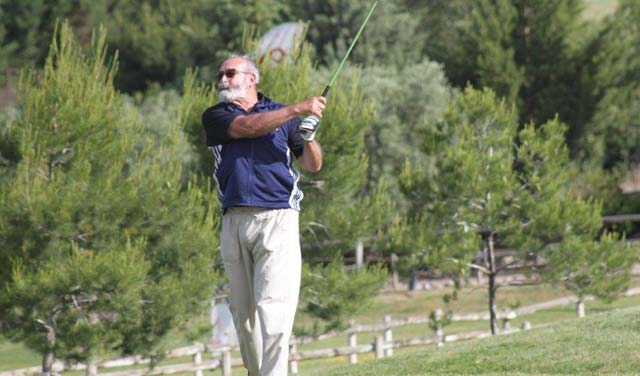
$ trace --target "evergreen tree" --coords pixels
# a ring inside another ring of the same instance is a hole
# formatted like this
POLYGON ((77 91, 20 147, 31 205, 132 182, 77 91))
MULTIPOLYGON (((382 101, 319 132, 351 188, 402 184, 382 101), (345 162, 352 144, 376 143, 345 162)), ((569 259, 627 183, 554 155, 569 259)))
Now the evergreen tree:
POLYGON ((561 245, 548 247, 544 255, 551 267, 546 271, 548 279, 558 282, 578 297, 576 310, 578 317, 584 317, 585 313, 584 304, 587 296, 595 296, 607 300, 611 300, 615 297, 612 293, 625 291, 629 286, 631 274, 631 267, 639 260, 639 252, 627 243, 616 238, 614 234, 606 233, 598 241, 588 240, 569 236, 561 245))
POLYGON ((637 21, 640 16, 640 4, 636 1, 623 1, 619 2, 617 11, 605 19, 603 29, 595 44, 594 52, 591 58, 595 67, 594 80, 595 112, 584 134, 582 152, 600 163, 608 169, 620 165, 627 167, 640 163, 640 107, 637 102, 640 95, 640 29, 637 21))
POLYGON ((9 107, 0 112, 0 186, 2 186, 5 181, 10 181, 15 173, 17 163, 19 160, 19 152, 14 128, 12 125, 18 114, 17 108, 9 107))
POLYGON ((490 88, 496 92, 498 96, 507 98, 511 103, 517 103, 520 90, 525 80, 525 72, 523 68, 516 60, 516 47, 513 42, 513 36, 517 22, 517 11, 510 0, 481 0, 476 3, 468 36, 473 42, 474 49, 471 54, 475 59, 475 73, 477 77, 477 85, 490 88))
POLYGON ((362 69, 361 88, 375 103, 375 113, 366 135, 366 147, 369 160, 368 183, 373 190, 382 178, 387 184, 387 189, 394 202, 394 207, 401 212, 407 205, 400 191, 397 172, 401 170, 407 160, 426 169, 434 163, 419 147, 417 134, 435 125, 441 118, 451 96, 441 65, 426 60, 415 64, 407 64, 402 67, 388 66, 378 66, 366 67, 362 69))
POLYGON ((246 28, 256 28, 264 30, 274 25, 285 10, 285 4, 276 0, 252 0, 203 2, 199 0, 187 0, 179 2, 164 0, 109 1, 105 0, 64 0, 48 1, 38 0, 18 2, 9 0, 0 0, 0 69, 12 68, 16 69, 23 66, 41 67, 44 62, 56 20, 68 19, 82 45, 88 44, 91 30, 100 25, 106 26, 109 31, 108 42, 111 53, 119 52, 121 65, 116 80, 116 87, 127 92, 144 91, 150 83, 175 84, 181 80, 186 68, 203 66, 208 68, 214 60, 229 51, 238 50, 242 43, 241 36, 246 28))
POLYGON ((61 0, 47 1, 43 0, 23 1, 0 0, 0 42, 0 69, 4 72, 8 68, 18 69, 22 67, 40 68, 45 62, 54 26, 57 20, 68 18, 76 30, 77 35, 86 43, 90 36, 91 29, 94 25, 94 17, 102 2, 83 0, 61 0))
POLYGON ((283 6, 280 2, 273 0, 266 1, 246 0, 239 1, 221 0, 210 2, 191 0, 178 2, 167 0, 154 1, 145 0, 117 1, 105 18, 105 23, 109 31, 109 47, 120 52, 121 72, 116 78, 116 86, 128 92, 144 91, 150 82, 157 82, 164 84, 178 82, 187 68, 208 67, 228 53, 241 49, 243 31, 249 28, 266 29, 275 23, 283 6))
POLYGON ((4 334, 12 340, 24 342, 44 356, 43 373, 49 373, 53 357, 72 360, 86 360, 95 365, 97 355, 107 351, 148 354, 157 350, 162 337, 201 309, 209 297, 215 281, 212 268, 217 241, 215 206, 207 205, 202 191, 192 184, 181 184, 185 154, 189 151, 180 115, 176 113, 174 127, 160 140, 145 130, 144 118, 117 93, 112 84, 116 62, 106 65, 105 33, 100 31, 92 40, 90 54, 85 58, 76 42, 69 25, 65 23, 55 37, 41 79, 34 73, 26 73, 21 80, 21 114, 12 126, 18 147, 14 177, 0 185, 0 243, 4 244, 0 262, 5 269, 0 278, 0 321, 4 334))
MULTIPOLYGON (((432 11, 432 17, 439 17, 449 35, 441 37, 441 32, 427 39, 426 53, 435 60, 444 64, 447 76, 454 86, 463 87, 470 83, 476 87, 488 87, 517 106, 520 124, 531 122, 541 124, 557 116, 570 127, 567 134, 570 148, 574 154, 581 150, 580 136, 593 111, 592 78, 590 64, 592 47, 589 42, 592 34, 589 24, 581 19, 583 4, 580 0, 559 1, 549 0, 474 0, 470 2, 454 2, 443 4, 438 1, 417 5, 420 16, 432 11)), ((438 21, 430 21, 433 25, 438 25, 438 21)))
MULTIPOLYGON (((308 24, 307 40, 313 45, 315 52, 315 59, 323 65, 329 66, 338 62, 342 59, 363 21, 372 2, 368 0, 343 0, 324 2, 309 0, 287 0, 287 12, 284 18, 290 21, 301 20, 308 24)), ((421 52, 416 46, 421 46, 424 35, 420 26, 420 20, 412 15, 411 10, 403 7, 400 1, 395 0, 379 1, 375 12, 367 24, 366 30, 358 41, 358 47, 354 49, 350 58, 353 63, 367 65, 401 65, 408 61, 412 62, 420 60, 421 52)))
POLYGON ((313 335, 335 329, 341 330, 346 328, 350 318, 355 314, 366 308, 386 282, 387 272, 381 264, 369 269, 356 269, 348 272, 344 266, 344 259, 336 258, 326 266, 322 265, 311 266, 305 263, 303 272, 301 296, 301 311, 315 318, 313 335), (319 323, 326 324, 321 327, 319 323))
POLYGON ((425 37, 421 45, 415 45, 423 51, 423 55, 436 62, 442 64, 447 78, 454 86, 463 87, 475 76, 473 72, 474 62, 469 57, 469 52, 475 48, 471 40, 465 38, 464 28, 471 20, 473 6, 472 2, 465 0, 432 0, 428 1, 416 0, 403 0, 404 7, 411 12, 413 18, 418 19, 420 24, 420 31, 424 33, 425 37))
MULTIPOLYGON (((415 204, 407 226, 398 225, 393 232, 399 246, 413 251, 415 262, 464 274, 469 266, 486 274, 489 280, 488 291, 492 334, 497 332, 496 309, 497 275, 514 264, 523 262, 529 257, 544 254, 550 244, 559 243, 568 264, 573 261, 571 252, 575 248, 577 239, 588 242, 594 239, 600 226, 600 206, 571 195, 569 189, 568 154, 564 141, 565 127, 556 119, 538 127, 530 124, 520 129, 515 111, 503 102, 498 102, 492 91, 481 92, 468 88, 448 109, 440 128, 424 135, 424 150, 432 152, 436 159, 436 171, 429 173, 408 167, 403 174, 405 189, 413 195, 415 204), (517 249, 513 262, 499 263, 495 253, 498 247, 517 249), (571 241, 572 247, 564 247, 565 241, 571 241)), ((611 260, 621 256, 622 247, 603 247, 603 252, 610 251, 611 260)), ((608 286, 600 284, 600 288, 611 295, 617 291, 613 284, 608 286)), ((581 262, 576 258, 576 266, 581 262)))

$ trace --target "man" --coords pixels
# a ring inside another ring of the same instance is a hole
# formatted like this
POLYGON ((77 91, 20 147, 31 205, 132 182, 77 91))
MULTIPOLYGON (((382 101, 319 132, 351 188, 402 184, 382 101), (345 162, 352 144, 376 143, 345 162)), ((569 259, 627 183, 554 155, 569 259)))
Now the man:
POLYGON ((302 167, 315 173, 322 168, 322 149, 314 138, 315 132, 302 138, 299 128, 300 122, 299 116, 312 115, 321 118, 326 103, 324 97, 314 97, 289 106, 275 102, 258 92, 259 72, 254 61, 244 56, 231 56, 221 64, 218 74, 218 96, 221 102, 207 109, 202 117, 207 143, 216 158, 214 176, 218 184, 218 196, 224 213, 221 238, 221 254, 230 287, 230 306, 239 340, 243 361, 250 375, 287 375, 289 342, 299 295, 301 264, 298 223, 299 204, 303 196, 297 184, 300 175, 292 166, 294 155, 302 167))

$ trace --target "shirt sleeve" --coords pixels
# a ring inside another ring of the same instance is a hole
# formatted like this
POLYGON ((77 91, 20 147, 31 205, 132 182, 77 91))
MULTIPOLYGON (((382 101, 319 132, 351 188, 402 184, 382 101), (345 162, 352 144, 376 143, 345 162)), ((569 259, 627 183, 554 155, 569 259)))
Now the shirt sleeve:
POLYGON ((303 153, 303 140, 300 134, 299 125, 301 124, 301 120, 297 117, 289 121, 288 138, 288 143, 289 147, 293 152, 296 158, 299 158, 303 153))
POLYGON ((206 140, 207 146, 214 146, 229 143, 232 139, 229 134, 228 130, 231 123, 239 114, 226 111, 223 105, 217 105, 206 109, 202 116, 202 123, 206 133, 206 140))

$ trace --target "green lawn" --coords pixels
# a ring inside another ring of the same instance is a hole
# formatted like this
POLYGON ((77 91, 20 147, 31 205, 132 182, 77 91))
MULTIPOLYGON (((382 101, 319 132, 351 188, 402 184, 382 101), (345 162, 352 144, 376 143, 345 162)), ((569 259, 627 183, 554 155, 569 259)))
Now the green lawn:
POLYGON ((594 314, 582 320, 574 319, 556 323, 546 327, 519 333, 464 342, 446 344, 442 349, 436 350, 432 347, 404 352, 390 358, 376 361, 368 361, 352 366, 330 367, 305 374, 310 375, 348 376, 363 375, 448 375, 474 374, 497 375, 527 375, 550 374, 573 375, 620 374, 638 374, 640 370, 640 306, 594 314))
POLYGON ((4 371, 32 366, 39 365, 41 361, 41 357, 27 348, 26 346, 9 342, 2 337, 0 337, 0 371, 4 371))

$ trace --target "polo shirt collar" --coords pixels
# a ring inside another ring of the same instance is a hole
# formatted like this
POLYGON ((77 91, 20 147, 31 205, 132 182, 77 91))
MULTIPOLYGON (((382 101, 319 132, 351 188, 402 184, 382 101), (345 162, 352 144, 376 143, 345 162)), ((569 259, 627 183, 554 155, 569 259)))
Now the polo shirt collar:
MULTIPOLYGON (((258 101, 254 106, 251 112, 255 112, 256 110, 260 110, 269 109, 270 104, 271 106, 272 101, 271 99, 260 92, 258 92, 258 101)), ((235 109, 241 111, 243 110, 241 109, 232 103, 226 103, 226 107, 231 109, 235 109)))

